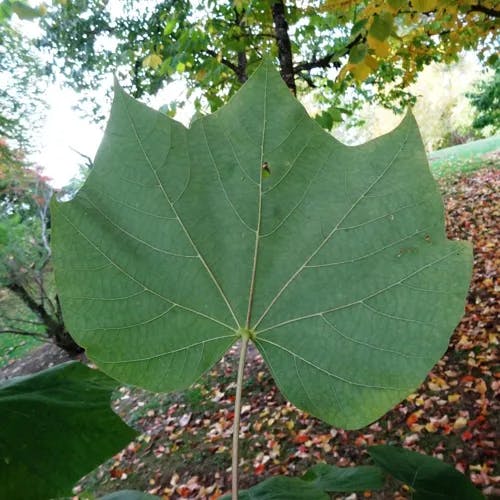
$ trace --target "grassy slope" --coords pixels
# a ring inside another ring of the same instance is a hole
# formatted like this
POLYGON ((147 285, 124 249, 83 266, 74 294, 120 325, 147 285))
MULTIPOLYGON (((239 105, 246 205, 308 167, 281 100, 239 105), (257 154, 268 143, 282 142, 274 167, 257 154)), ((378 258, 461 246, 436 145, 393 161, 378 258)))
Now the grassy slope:
POLYGON ((431 170, 435 176, 439 178, 444 176, 471 172, 485 166, 484 155, 491 153, 500 152, 500 135, 472 142, 435 151, 429 154, 429 159, 431 170))
MULTIPOLYGON (((0 336, 0 368, 25 355, 33 349, 43 345, 40 341, 33 337, 2 333, 0 336)), ((0 329, 7 326, 2 320, 2 315, 29 321, 36 321, 36 317, 26 308, 18 300, 5 290, 0 290, 0 329)), ((33 330, 39 333, 43 333, 43 329, 39 326, 33 326, 33 330)), ((18 327, 28 326, 19 322, 18 327)))

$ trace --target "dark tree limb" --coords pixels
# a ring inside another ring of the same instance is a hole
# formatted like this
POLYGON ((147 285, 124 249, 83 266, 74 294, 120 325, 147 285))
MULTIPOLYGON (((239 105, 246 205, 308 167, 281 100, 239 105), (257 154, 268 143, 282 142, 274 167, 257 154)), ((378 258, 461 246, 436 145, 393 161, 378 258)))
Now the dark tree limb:
POLYGON ((291 44, 288 32, 288 24, 285 15, 285 7, 284 2, 281 0, 273 3, 272 8, 272 14, 280 64, 280 72, 283 79, 295 96, 296 92, 295 74, 293 66, 293 61, 291 44))
POLYGON ((336 60, 339 56, 339 53, 335 52, 318 59, 314 59, 310 61, 297 64, 294 68, 294 73, 299 73, 303 71, 309 71, 315 68, 327 68, 331 66, 338 67, 342 66, 340 62, 336 60))
POLYGON ((16 283, 7 284, 7 288, 13 292, 36 316, 40 318, 49 331, 57 328, 57 323, 50 315, 42 305, 37 302, 23 286, 16 283))
POLYGON ((470 10, 470 12, 478 12, 483 13, 489 16, 496 18, 500 17, 500 11, 492 8, 489 8, 480 4, 474 4, 476 5, 471 5, 470 10))
MULTIPOLYGON (((500 11, 484 6, 480 4, 475 4, 470 6, 469 10, 466 12, 479 12, 488 15, 488 16, 496 18, 500 17, 500 11)), ((436 9, 427 11, 420 13, 427 16, 429 16, 436 13, 436 9)), ((417 12, 410 10, 401 10, 400 13, 405 14, 414 14, 417 12)))
POLYGON ((310 88, 317 88, 317 86, 315 85, 313 80, 309 74, 305 72, 298 74, 297 76, 301 78, 307 83, 310 88))
MULTIPOLYGON (((207 49, 203 52, 208 55, 218 60, 223 64, 234 72, 241 83, 245 82, 247 78, 246 73, 246 63, 240 66, 240 54, 238 54, 238 65, 232 62, 224 57, 219 58, 219 55, 213 49, 207 49)), ((246 60, 246 54, 245 56, 245 62, 246 60)))
MULTIPOLYGON (((238 79, 240 83, 244 83, 248 79, 247 70, 247 62, 246 47, 242 50, 238 52, 238 79)), ((245 27, 245 23, 244 19, 243 12, 239 13, 237 9, 234 9, 235 16, 235 20, 238 26, 244 31, 245 27)))
POLYGON ((314 59, 310 61, 297 64, 293 70, 295 74, 304 71, 309 71, 315 68, 327 68, 332 66, 337 68, 341 68, 341 63, 337 60, 341 57, 349 53, 350 50, 356 45, 364 40, 363 36, 359 34, 342 49, 331 53, 324 56, 318 59, 314 59))
POLYGON ((247 70, 247 58, 246 53, 245 51, 242 51, 238 52, 238 79, 240 83, 244 83, 248 79, 247 70))
MULTIPOLYGON (((46 330, 46 336, 52 339, 56 345, 64 350, 73 356, 83 352, 83 348, 76 343, 65 328, 62 318, 62 314, 57 314, 57 319, 51 316, 42 304, 38 303, 23 286, 17 283, 12 283, 6 286, 12 292, 42 321, 46 330)), ((11 331, 11 333, 17 333, 21 335, 23 330, 11 331)), ((57 300, 58 311, 60 312, 60 305, 57 300)))

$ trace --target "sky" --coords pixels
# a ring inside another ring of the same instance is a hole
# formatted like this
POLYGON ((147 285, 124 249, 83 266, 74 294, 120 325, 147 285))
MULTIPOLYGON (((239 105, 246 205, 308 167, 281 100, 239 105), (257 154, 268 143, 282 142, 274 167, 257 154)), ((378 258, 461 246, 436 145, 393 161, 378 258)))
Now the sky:
MULTIPOLYGON (((64 88, 59 82, 48 87, 45 97, 48 107, 44 123, 40 130, 39 143, 39 151, 30 156, 30 160, 41 167, 46 175, 51 179, 50 183, 57 188, 61 188, 79 173, 80 165, 87 161, 80 155, 85 155, 93 160, 103 135, 105 123, 95 124, 89 117, 85 118, 78 110, 74 109, 78 103, 79 95, 70 88, 64 88)), ((156 109, 162 105, 177 98, 185 92, 185 88, 181 82, 175 82, 163 90, 156 96, 148 100, 147 104, 156 109)), ((176 114, 176 119, 187 125, 194 111, 193 106, 187 105, 176 114)), ((107 85, 112 86, 112 74, 107 85)), ((103 110, 105 115, 109 114, 109 102, 108 109, 103 110)))
MULTIPOLYGON (((85 164, 86 160, 81 154, 93 159, 103 136, 105 123, 96 124, 88 117, 84 117, 82 112, 75 109, 79 101, 78 93, 71 89, 63 86, 62 79, 49 85, 44 96, 47 106, 44 122, 36 139, 38 151, 30 155, 29 159, 35 164, 41 167, 54 187, 60 188, 67 184, 79 173, 80 165, 85 164)), ((187 91, 181 82, 175 82, 161 91, 158 95, 145 101, 149 105, 155 109, 178 98, 187 91)), ((37 22, 19 21, 14 24, 23 34, 34 37, 40 32, 37 22)), ((189 123, 191 117, 194 113, 194 107, 188 103, 183 109, 179 110, 175 118, 185 124, 189 123)), ((110 0, 108 7, 112 13, 119 13, 122 9, 121 0, 110 0)), ((113 84, 113 78, 111 73, 99 93, 104 95, 106 87, 111 88, 113 84)), ((107 102, 103 114, 108 115, 111 102, 107 102)), ((33 0, 29 2, 34 7, 40 4, 39 0, 33 0)), ((144 4, 154 4, 157 0, 146 0, 144 4)))
POLYGON ((79 164, 84 163, 84 158, 78 152, 93 159, 103 133, 101 127, 87 119, 82 118, 73 108, 78 102, 78 96, 73 90, 61 88, 57 83, 49 87, 45 97, 48 104, 48 109, 44 123, 40 130, 39 145, 40 150, 31 156, 30 160, 42 167, 45 173, 50 179, 53 186, 59 188, 66 184, 79 173, 79 164))

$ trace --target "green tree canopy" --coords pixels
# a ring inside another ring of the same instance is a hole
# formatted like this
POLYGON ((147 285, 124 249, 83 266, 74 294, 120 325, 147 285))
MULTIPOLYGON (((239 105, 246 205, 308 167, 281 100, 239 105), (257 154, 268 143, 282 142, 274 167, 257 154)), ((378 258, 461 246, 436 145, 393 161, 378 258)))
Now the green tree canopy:
POLYGON ((498 19, 500 12, 494 0, 473 1, 467 0, 343 0, 301 1, 235 0, 213 1, 164 0, 147 2, 132 0, 122 1, 122 11, 116 14, 104 0, 76 1, 60 0, 52 5, 42 20, 43 34, 37 42, 39 46, 52 52, 57 62, 52 71, 61 71, 75 89, 93 89, 105 74, 115 71, 135 97, 155 93, 166 83, 180 76, 184 79, 198 106, 204 103, 213 111, 238 89, 266 55, 278 60, 282 77, 294 94, 312 92, 328 111, 322 123, 327 129, 342 112, 340 96, 352 96, 352 87, 361 95, 398 110, 412 99, 406 89, 423 67, 433 61, 449 62, 457 59, 463 49, 475 49, 482 59, 490 59, 498 47, 498 19))
POLYGON ((491 127, 492 131, 496 131, 500 130, 500 60, 495 65, 495 72, 489 79, 482 81, 477 85, 475 91, 468 94, 469 99, 476 110, 476 115, 473 122, 473 127, 477 129, 482 129, 486 127, 491 127))
MULTIPOLYGON (((6 23, 2 23, 0 15, 0 100, 2 104, 0 110, 0 138, 8 138, 14 146, 26 149, 32 149, 33 131, 37 129, 44 107, 42 95, 44 87, 44 81, 43 76, 45 72, 42 62, 35 54, 34 47, 30 46, 19 32, 6 23)), ((4 148, 5 143, 1 143, 0 148, 4 148)), ((3 154, 9 154, 5 150, 3 154)))

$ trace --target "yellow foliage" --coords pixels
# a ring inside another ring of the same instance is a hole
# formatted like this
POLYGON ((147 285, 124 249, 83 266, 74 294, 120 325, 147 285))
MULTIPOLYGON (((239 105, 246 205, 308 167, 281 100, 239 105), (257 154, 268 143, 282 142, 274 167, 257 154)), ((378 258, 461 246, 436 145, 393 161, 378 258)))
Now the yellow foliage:
POLYGON ((437 8, 438 4, 438 0, 412 0, 412 4, 415 9, 419 12, 427 12, 432 11, 437 8))
POLYGON ((321 10, 326 11, 334 11, 347 10, 359 3, 359 0, 326 0, 322 6, 321 5, 321 10))
POLYGON ((378 62, 373 56, 369 55, 367 55, 364 61, 364 65, 365 64, 373 71, 375 71, 378 67, 379 63, 378 62))
POLYGON ((374 51, 376 56, 383 58, 387 58, 390 54, 390 46, 387 40, 382 41, 368 34, 367 39, 368 46, 374 51))
POLYGON ((145 68, 150 68, 154 70, 158 68, 161 64, 163 60, 161 56, 157 54, 150 54, 143 59, 142 66, 145 68))
MULTIPOLYGON (((363 81, 371 74, 372 70, 372 68, 365 62, 366 58, 365 61, 363 61, 357 64, 351 65, 350 71, 353 75, 356 80, 361 83, 363 81)), ((371 56, 366 56, 369 57, 371 56)))

